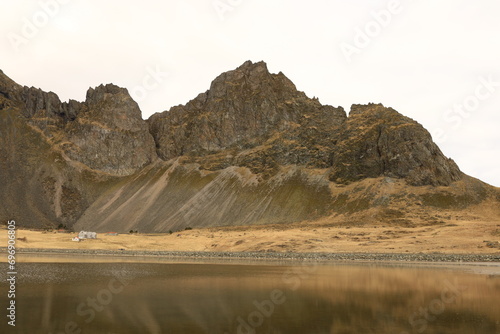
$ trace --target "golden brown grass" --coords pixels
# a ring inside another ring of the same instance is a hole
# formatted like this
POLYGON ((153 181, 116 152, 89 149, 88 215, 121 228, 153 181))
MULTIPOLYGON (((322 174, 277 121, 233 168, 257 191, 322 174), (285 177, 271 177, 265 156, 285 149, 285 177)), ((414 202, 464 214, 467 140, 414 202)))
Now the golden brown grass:
MULTIPOLYGON (((77 233, 62 233, 33 231, 21 229, 17 230, 17 248, 91 249, 105 249, 191 251, 265 251, 288 252, 321 252, 406 253, 429 253, 433 252, 463 254, 484 254, 499 253, 500 249, 487 247, 485 241, 500 241, 498 234, 500 223, 493 221, 450 220, 436 224, 407 227, 388 224, 368 224, 353 226, 338 225, 332 223, 326 218, 320 221, 299 223, 286 226, 281 225, 195 229, 167 234, 122 234, 115 236, 98 233, 98 239, 75 242, 70 240, 77 233)), ((0 233, 0 245, 7 246, 7 233, 4 228, 0 233)))

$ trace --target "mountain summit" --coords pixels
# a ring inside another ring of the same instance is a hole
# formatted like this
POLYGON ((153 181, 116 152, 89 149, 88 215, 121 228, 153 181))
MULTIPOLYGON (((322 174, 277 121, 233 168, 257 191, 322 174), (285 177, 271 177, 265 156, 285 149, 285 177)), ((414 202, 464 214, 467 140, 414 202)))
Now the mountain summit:
POLYGON ((271 74, 264 62, 253 63, 248 61, 236 69, 219 75, 206 91, 187 103, 142 120, 139 108, 125 89, 110 84, 88 89, 85 102, 61 102, 56 94, 31 87, 21 87, 0 71, 0 159, 0 182, 4 191, 0 196, 3 204, 0 214, 3 220, 14 218, 26 226, 51 226, 59 224, 100 231, 113 230, 167 231, 191 227, 285 223, 324 218, 333 222, 350 221, 364 217, 385 221, 388 212, 397 212, 398 221, 424 221, 428 218, 421 207, 438 207, 444 210, 459 210, 500 198, 498 190, 462 173, 453 161, 443 155, 428 133, 419 123, 381 104, 353 105, 347 117, 343 108, 324 105, 300 92, 283 73, 271 74))

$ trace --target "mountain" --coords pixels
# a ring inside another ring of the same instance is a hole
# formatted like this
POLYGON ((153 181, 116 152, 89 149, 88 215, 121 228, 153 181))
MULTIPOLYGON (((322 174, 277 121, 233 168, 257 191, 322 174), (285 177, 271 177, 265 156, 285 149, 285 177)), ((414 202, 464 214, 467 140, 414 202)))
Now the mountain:
MULTIPOLYGON (((61 224, 77 229, 154 232, 164 232, 192 227, 279 224, 324 219, 333 224, 354 224, 362 221, 389 222, 400 224, 426 224, 442 218, 429 213, 433 209, 439 210, 444 218, 450 212, 481 212, 480 205, 499 206, 500 190, 462 173, 454 161, 444 156, 429 134, 419 123, 381 104, 353 105, 348 116, 343 108, 324 105, 300 92, 283 73, 271 74, 264 62, 253 63, 248 61, 236 69, 222 74, 212 82, 209 89, 184 105, 177 106, 143 120, 140 109, 125 89, 110 84, 88 89, 85 102, 61 102, 56 94, 31 87, 20 86, 0 71, 0 183, 2 187, 0 217, 4 221, 15 218, 19 225, 35 227, 55 226, 61 224)), ((500 217, 500 210, 494 210, 495 217, 500 217)))

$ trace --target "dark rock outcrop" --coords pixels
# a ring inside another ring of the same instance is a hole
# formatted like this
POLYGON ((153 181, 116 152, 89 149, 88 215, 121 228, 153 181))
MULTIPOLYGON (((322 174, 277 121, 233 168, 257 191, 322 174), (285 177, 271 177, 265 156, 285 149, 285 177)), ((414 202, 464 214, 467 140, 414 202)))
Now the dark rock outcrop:
POLYGON ((136 102, 132 100, 126 89, 111 85, 101 86, 94 89, 90 88, 87 93, 87 97, 74 121, 67 122, 64 130, 68 135, 70 144, 64 146, 64 150, 69 157, 86 165, 93 169, 116 175, 131 175, 157 159, 154 142, 148 130, 147 124, 142 119, 140 110, 136 102))
POLYGON ((406 179, 411 185, 447 185, 461 178, 461 173, 455 163, 443 155, 426 130, 417 122, 381 105, 353 105, 348 118, 342 108, 321 105, 317 99, 310 99, 304 93, 297 91, 293 83, 282 74, 270 74, 264 62, 254 63, 248 61, 235 70, 224 73, 213 81, 209 90, 183 106, 177 106, 168 111, 154 115, 149 119, 150 131, 155 139, 158 155, 165 160, 187 155, 186 161, 199 163, 205 169, 216 170, 235 165, 249 168, 255 173, 274 174, 281 165, 298 165, 310 168, 331 168, 330 180, 337 183, 355 182, 368 177, 386 176, 406 179))
POLYGON ((386 176, 405 179, 409 185, 442 185, 446 186, 461 178, 462 174, 454 161, 445 157, 437 146, 432 140, 431 135, 418 123, 411 119, 400 114, 391 108, 386 108, 380 104, 371 104, 367 105, 353 105, 347 121, 342 130, 338 144, 333 166, 330 176, 331 181, 338 183, 345 183, 358 181, 370 177, 386 176))
POLYGON ((281 73, 277 74, 269 74, 265 62, 253 63, 248 61, 235 70, 224 73, 214 80, 209 89, 184 106, 177 106, 166 112, 154 115, 149 119, 150 129, 156 142, 158 155, 165 160, 184 155, 191 157, 190 161, 199 163, 208 169, 219 169, 232 165, 245 166, 257 173, 261 173, 278 165, 292 164, 307 165, 312 167, 328 165, 331 142, 346 118, 344 109, 321 105, 316 99, 310 99, 302 92, 297 91, 295 85, 281 73))
POLYGON ((48 141, 60 148, 68 158, 81 163, 93 170, 100 171, 115 175, 130 175, 157 159, 154 147, 154 142, 148 130, 147 124, 142 119, 141 112, 136 102, 132 100, 126 89, 109 84, 89 89, 87 93, 86 101, 82 103, 72 100, 68 102, 61 103, 57 95, 51 92, 47 93, 39 89, 24 87, 21 94, 22 112, 30 124, 40 130, 48 141))

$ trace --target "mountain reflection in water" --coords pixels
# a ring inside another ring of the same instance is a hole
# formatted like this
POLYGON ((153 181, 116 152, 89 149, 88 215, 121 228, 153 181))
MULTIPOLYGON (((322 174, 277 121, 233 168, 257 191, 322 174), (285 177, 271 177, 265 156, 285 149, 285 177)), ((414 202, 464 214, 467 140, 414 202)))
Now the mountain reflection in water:
MULTIPOLYGON (((172 333, 179 334, 214 333, 281 333, 285 334, 354 333, 439 333, 443 334, 500 333, 500 276, 473 273, 463 269, 454 269, 392 265, 348 264, 259 264, 245 265, 223 264, 139 263, 19 263, 16 299, 17 314, 15 331, 4 319, 0 325, 0 333, 117 333, 172 333)), ((2 275, 2 292, 6 284, 2 275)))

